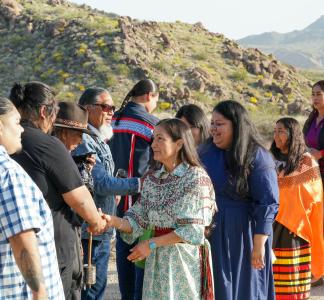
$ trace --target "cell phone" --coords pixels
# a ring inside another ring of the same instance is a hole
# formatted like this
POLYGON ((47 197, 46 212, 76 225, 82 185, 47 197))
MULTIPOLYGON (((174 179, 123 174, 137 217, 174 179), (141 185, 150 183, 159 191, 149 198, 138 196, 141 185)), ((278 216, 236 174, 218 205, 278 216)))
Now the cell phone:
POLYGON ((128 176, 128 174, 126 170, 122 169, 118 169, 116 175, 116 177, 121 178, 127 178, 128 176))

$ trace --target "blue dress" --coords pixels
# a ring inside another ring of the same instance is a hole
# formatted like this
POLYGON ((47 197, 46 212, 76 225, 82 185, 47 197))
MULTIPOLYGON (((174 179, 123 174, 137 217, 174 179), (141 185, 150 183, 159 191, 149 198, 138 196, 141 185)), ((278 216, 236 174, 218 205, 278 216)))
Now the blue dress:
POLYGON ((276 170, 271 154, 262 148, 257 149, 254 162, 249 177, 249 195, 244 199, 234 191, 233 185, 230 184, 228 171, 226 169, 226 151, 220 149, 211 142, 202 146, 199 150, 201 160, 213 183, 216 194, 216 202, 219 210, 215 217, 215 227, 210 238, 213 264, 215 295, 215 300, 274 300, 275 296, 273 279, 271 255, 272 235, 272 225, 278 209, 278 202, 279 196, 276 170), (265 268, 261 270, 254 269, 251 264, 251 254, 253 247, 253 234, 265 234, 269 236, 265 246, 265 268))

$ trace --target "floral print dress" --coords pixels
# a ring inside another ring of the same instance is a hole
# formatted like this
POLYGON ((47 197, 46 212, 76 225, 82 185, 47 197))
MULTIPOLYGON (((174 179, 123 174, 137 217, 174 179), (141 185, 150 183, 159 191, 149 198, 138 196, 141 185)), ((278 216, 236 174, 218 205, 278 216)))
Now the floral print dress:
POLYGON ((214 190, 210 179, 205 171, 199 167, 193 167, 181 162, 171 173, 167 173, 164 167, 157 171, 148 173, 144 180, 140 200, 124 214, 134 231, 130 234, 125 233, 121 235, 125 242, 132 243, 143 234, 145 228, 152 225, 159 228, 171 228, 185 242, 167 246, 159 247, 153 250, 146 260, 142 299, 157 299, 161 300, 178 299, 202 299, 202 270, 200 246, 207 246, 210 255, 209 244, 204 235, 205 227, 210 224, 216 207, 214 190))

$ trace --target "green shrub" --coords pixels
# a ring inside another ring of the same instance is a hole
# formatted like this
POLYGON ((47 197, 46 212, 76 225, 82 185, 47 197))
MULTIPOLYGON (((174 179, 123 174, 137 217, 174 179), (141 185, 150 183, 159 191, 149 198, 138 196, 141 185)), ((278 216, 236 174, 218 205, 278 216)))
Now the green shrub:
POLYGON ((231 77, 234 81, 247 81, 248 75, 248 73, 246 69, 245 68, 241 68, 239 69, 232 74, 231 77))

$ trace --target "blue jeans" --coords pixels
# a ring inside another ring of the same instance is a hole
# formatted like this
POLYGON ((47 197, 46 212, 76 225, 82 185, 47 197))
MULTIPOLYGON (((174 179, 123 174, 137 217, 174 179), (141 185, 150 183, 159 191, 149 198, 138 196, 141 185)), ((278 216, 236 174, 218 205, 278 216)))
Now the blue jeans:
MULTIPOLYGON (((110 240, 105 240, 101 241, 93 240, 92 245, 92 264, 96 266, 96 283, 89 288, 82 290, 81 299, 84 300, 100 300, 104 299, 105 290, 107 282, 107 278, 108 264, 110 252, 110 240)), ((82 242, 84 257, 84 264, 88 264, 88 240, 83 238, 82 242)))
POLYGON ((120 292, 123 300, 142 300, 142 292, 144 273, 144 269, 138 268, 131 262, 127 260, 127 257, 130 253, 130 249, 137 244, 130 245, 124 242, 120 237, 119 232, 117 232, 116 251, 116 259, 118 275, 120 292))

